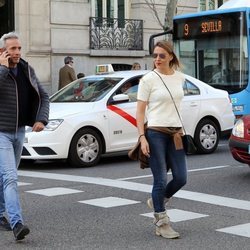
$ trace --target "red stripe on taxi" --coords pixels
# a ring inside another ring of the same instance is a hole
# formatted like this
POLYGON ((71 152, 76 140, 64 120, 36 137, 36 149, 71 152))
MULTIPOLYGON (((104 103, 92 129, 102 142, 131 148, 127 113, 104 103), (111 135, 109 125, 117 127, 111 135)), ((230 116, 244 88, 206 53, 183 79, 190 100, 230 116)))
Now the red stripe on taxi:
POLYGON ((111 105, 110 105, 108 106, 107 107, 107 108, 119 115, 129 122, 136 127, 137 127, 136 120, 134 117, 127 113, 123 110, 115 106, 111 105))

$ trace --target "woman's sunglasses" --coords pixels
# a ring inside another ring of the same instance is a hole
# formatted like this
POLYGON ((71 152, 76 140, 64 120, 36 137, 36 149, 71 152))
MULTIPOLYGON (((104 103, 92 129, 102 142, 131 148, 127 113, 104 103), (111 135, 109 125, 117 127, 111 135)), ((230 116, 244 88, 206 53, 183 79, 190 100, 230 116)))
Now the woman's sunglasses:
POLYGON ((166 57, 166 55, 161 53, 159 54, 155 53, 151 56, 153 56, 153 58, 157 58, 159 56, 160 59, 165 59, 166 57))

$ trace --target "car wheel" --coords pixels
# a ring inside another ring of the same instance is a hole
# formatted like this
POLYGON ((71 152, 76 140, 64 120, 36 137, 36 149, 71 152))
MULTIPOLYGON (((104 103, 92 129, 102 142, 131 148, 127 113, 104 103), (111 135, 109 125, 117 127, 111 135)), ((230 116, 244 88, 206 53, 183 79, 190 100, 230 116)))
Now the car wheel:
POLYGON ((71 165, 79 167, 88 167, 96 165, 99 161, 101 156, 102 148, 101 140, 99 135, 95 130, 87 128, 83 128, 76 133, 73 138, 70 147, 68 160, 71 165))
POLYGON ((194 140, 197 147, 198 153, 203 153, 207 154, 211 153, 215 151, 218 145, 219 141, 219 130, 217 125, 216 124, 216 123, 209 119, 202 119, 198 124, 195 131, 194 140))

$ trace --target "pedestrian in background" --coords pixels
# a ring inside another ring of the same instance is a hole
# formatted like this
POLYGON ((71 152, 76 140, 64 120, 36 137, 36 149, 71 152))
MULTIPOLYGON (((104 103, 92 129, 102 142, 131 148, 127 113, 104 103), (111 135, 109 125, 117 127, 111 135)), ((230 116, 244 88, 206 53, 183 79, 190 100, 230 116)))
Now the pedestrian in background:
POLYGON ((155 44, 153 55, 154 70, 142 77, 140 81, 138 89, 136 117, 140 143, 143 154, 149 157, 149 163, 153 176, 153 182, 152 197, 147 202, 148 206, 154 210, 154 223, 156 227, 156 235, 166 238, 179 238, 179 233, 173 230, 170 224, 170 220, 166 212, 166 206, 170 198, 182 187, 186 184, 187 175, 185 153, 183 147, 181 138, 182 132, 182 124, 176 109, 180 110, 180 104, 184 95, 182 85, 184 82, 184 75, 176 70, 179 66, 179 61, 173 51, 172 45, 166 41, 160 41, 155 44), (167 164, 171 167, 172 175, 172 180, 167 181, 167 164), (145 132, 144 128, 144 122, 147 121, 147 128, 145 132))
POLYGON ((77 79, 75 71, 73 67, 73 58, 69 56, 68 56, 64 58, 64 62, 65 64, 59 71, 59 90, 64 87, 71 82, 77 79))
POLYGON ((49 108, 49 97, 40 84, 33 68, 25 61, 21 57, 21 43, 17 34, 13 32, 11 32, 2 36, 0 40, 2 49, 0 53, 0 229, 13 230, 14 236, 16 240, 22 240, 30 231, 28 227, 24 225, 22 215, 18 192, 17 181, 18 179, 17 170, 21 157, 25 134, 25 126, 31 126, 33 131, 37 132, 42 131, 48 122, 49 108), (7 212, 9 222, 3 214, 7 212))
POLYGON ((133 64, 131 70, 140 70, 141 69, 141 65, 137 62, 136 62, 134 63, 133 64))
POLYGON ((85 74, 83 73, 78 73, 77 75, 77 79, 85 77, 85 74))

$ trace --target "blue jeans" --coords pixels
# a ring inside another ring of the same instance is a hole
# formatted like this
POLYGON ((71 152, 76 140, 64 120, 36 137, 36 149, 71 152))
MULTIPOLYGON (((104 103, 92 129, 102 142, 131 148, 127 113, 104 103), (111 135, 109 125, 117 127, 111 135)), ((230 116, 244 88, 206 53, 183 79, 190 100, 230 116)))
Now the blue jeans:
POLYGON ((176 150, 174 144, 173 139, 170 135, 157 131, 148 128, 146 135, 149 144, 150 152, 149 165, 151 169, 154 179, 152 192, 152 196, 155 212, 159 213, 165 211, 164 198, 169 198, 171 197, 186 184, 187 179, 187 175, 186 160, 184 149, 176 150), (167 163, 170 167, 172 172, 172 180, 168 182, 167 179, 167 163))
POLYGON ((17 222, 24 223, 22 218, 17 185, 18 176, 17 175, 17 169, 20 162, 24 139, 25 133, 25 127, 20 127, 17 132, 0 132, 0 217, 2 217, 6 209, 9 218, 11 227, 13 228, 17 222))

